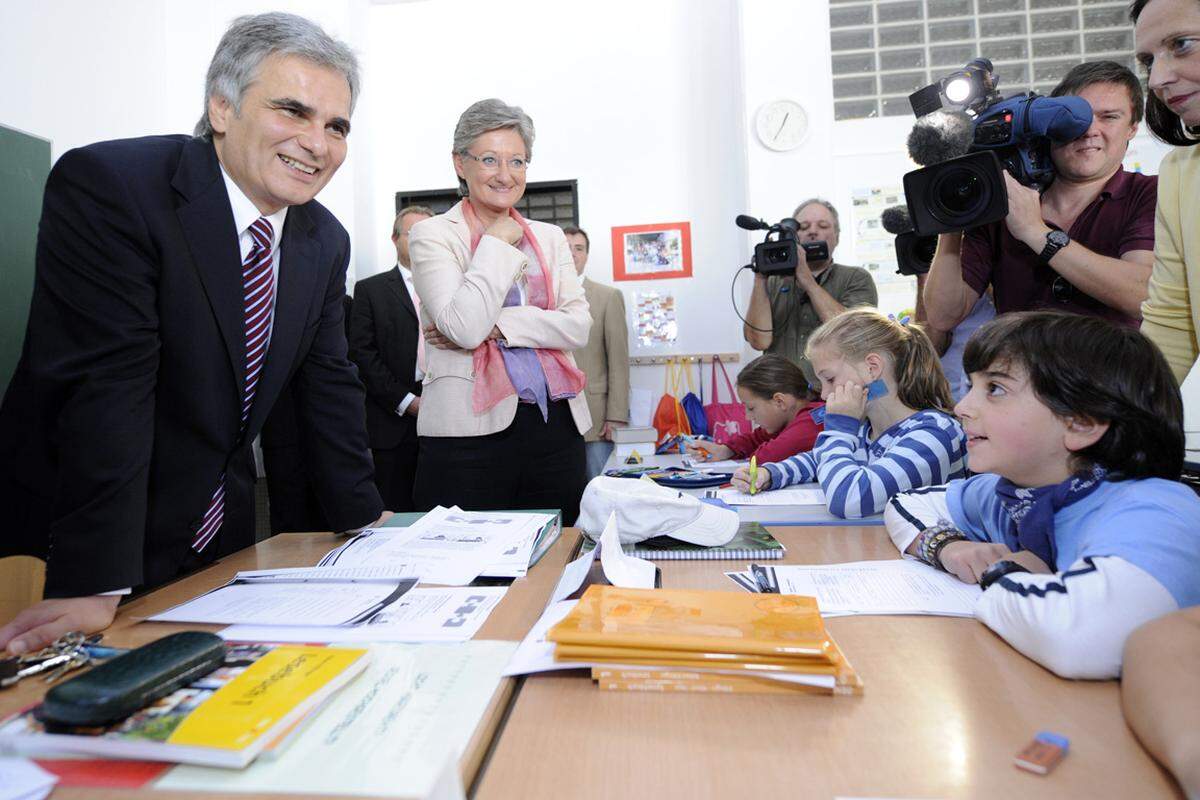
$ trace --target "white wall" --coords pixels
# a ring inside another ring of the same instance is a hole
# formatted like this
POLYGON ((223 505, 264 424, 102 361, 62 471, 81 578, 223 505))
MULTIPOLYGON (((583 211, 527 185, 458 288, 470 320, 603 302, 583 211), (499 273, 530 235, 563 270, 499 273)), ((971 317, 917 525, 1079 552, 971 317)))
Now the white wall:
MULTIPOLYGON (((351 21, 352 13, 363 13, 365 3, 312 0, 278 0, 269 3, 244 0, 211 0, 201 3, 167 2, 160 0, 110 0, 100 3, 83 0, 40 0, 36 3, 0 2, 0 123, 52 140, 53 159, 72 148, 100 140, 156 134, 191 132, 203 108, 203 76, 220 37, 234 16, 276 10, 305 15, 361 51, 351 21)), ((355 150, 353 145, 346 163, 319 198, 353 233, 355 217, 355 150)))

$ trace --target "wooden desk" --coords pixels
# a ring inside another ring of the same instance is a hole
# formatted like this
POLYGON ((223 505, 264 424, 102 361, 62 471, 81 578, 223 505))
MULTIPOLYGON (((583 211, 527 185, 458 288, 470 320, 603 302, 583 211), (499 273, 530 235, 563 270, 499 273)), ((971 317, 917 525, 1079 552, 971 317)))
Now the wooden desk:
MULTIPOLYGON (((140 645, 180 630, 218 630, 225 626, 158 623, 139 623, 139 619, 145 618, 227 582, 237 571, 294 566, 310 566, 344 540, 327 533, 280 534, 220 561, 206 569, 121 606, 115 624, 105 633, 105 644, 128 647, 140 645)), ((482 627, 476 639, 520 641, 540 616, 577 537, 570 531, 559 540, 526 577, 515 581, 503 599, 482 627)), ((499 685, 460 762, 463 785, 470 786, 510 704, 516 681, 504 678, 499 685)), ((17 686, 0 692, 0 717, 5 717, 34 703, 46 688, 39 682, 23 682, 17 686)), ((129 790, 104 790, 63 787, 53 793, 52 800, 63 798, 127 798, 129 790)), ((142 792, 137 797, 159 797, 180 800, 190 797, 213 797, 212 793, 142 792)), ((224 795, 244 800, 248 795, 224 795)), ((294 799, 299 795, 276 795, 294 799)))
MULTIPOLYGON (((582 673, 526 678, 476 790, 477 799, 539 798, 832 798, 839 795, 900 798, 1181 798, 1172 780, 1144 753, 1123 722, 1117 682, 1074 682, 1061 680, 1016 652, 976 620, 927 617, 855 617, 831 619, 827 625, 867 685, 863 697, 712 696, 697 694, 665 695, 601 691, 582 673), (1011 758, 1038 731, 1045 728, 1070 737, 1071 753, 1050 776, 1040 777, 1014 769, 1011 758)), ((830 563, 895 557, 895 551, 881 527, 774 528, 789 550, 785 563, 830 563)), ((666 587, 732 590, 734 586, 722 573, 733 568, 731 562, 660 562, 666 587)))

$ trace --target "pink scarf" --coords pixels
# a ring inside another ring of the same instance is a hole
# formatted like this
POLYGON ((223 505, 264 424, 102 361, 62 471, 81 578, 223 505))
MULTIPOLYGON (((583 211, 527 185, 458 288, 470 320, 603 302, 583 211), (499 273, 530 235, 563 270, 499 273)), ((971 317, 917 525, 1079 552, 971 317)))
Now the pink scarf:
MULTIPOLYGON (((502 400, 516 392, 507 370, 498 342, 493 339, 487 339, 473 351, 473 366, 476 378, 473 389, 472 403, 473 413, 480 414, 489 410, 502 400)), ((516 246, 532 261, 537 260, 540 270, 526 270, 526 296, 528 304, 547 310, 554 310, 556 306, 551 271, 538 242, 525 219, 514 209, 510 209, 509 213, 524 233, 516 246)), ((575 366, 561 350, 538 348, 535 352, 546 379, 549 397, 553 399, 577 396, 586 386, 585 374, 575 366)), ((485 232, 483 225, 468 198, 462 201, 463 214, 470 232, 470 251, 473 256, 485 232)))

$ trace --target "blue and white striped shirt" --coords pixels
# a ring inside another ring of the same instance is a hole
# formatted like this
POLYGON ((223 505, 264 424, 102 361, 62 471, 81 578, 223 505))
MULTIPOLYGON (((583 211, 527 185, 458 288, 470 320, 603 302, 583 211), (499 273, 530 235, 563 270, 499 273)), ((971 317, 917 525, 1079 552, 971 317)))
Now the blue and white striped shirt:
POLYGON ((794 484, 820 481, 830 513, 842 518, 857 518, 882 512, 889 498, 898 493, 925 486, 936 486, 966 475, 966 437, 958 421, 945 412, 924 409, 893 425, 871 443, 869 422, 838 414, 828 414, 825 419, 825 429, 818 437, 814 449, 765 466, 771 476, 770 488, 775 489, 794 484))

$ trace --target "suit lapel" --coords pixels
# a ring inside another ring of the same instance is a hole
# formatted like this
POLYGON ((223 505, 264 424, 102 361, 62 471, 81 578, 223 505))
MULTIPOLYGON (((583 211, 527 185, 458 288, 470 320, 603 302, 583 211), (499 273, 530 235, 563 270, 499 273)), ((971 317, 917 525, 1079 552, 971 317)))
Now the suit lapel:
POLYGON ((244 387, 245 342, 244 323, 244 305, 240 250, 231 207, 212 144, 199 139, 194 139, 185 145, 172 185, 187 201, 176 210, 190 252, 221 334, 235 379, 237 398, 241 397, 244 387))
POLYGON ((253 432, 259 429, 267 413, 286 381, 295 358, 313 300, 319 269, 321 245, 311 235, 313 225, 304 206, 294 206, 289 209, 280 242, 281 254, 270 345, 246 429, 253 432))
POLYGON ((391 290, 397 297, 402 307, 416 319, 417 313, 410 294, 398 266, 387 274, 387 283, 391 290))

